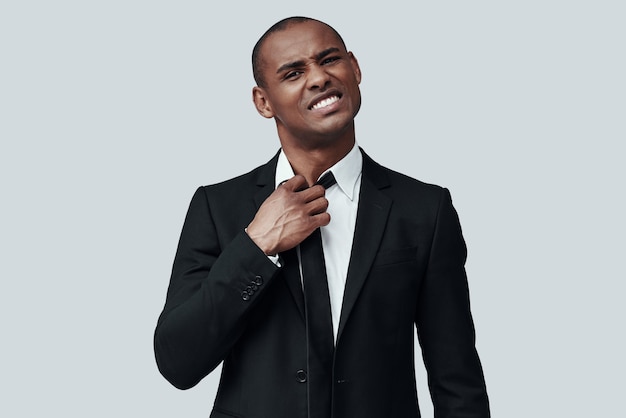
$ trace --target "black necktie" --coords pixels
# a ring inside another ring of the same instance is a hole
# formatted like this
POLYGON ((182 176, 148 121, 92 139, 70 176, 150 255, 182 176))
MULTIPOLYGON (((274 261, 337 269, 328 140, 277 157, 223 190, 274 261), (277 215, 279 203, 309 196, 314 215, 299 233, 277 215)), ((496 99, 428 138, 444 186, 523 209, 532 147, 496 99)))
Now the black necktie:
MULTIPOLYGON (((334 349, 334 338, 329 293, 321 237, 320 229, 318 228, 300 244, 300 250, 305 301, 307 344, 308 418, 329 418, 331 414, 332 380, 332 372, 334 349)), ((335 184, 336 180, 331 172, 328 172, 316 183, 328 188, 335 184)))

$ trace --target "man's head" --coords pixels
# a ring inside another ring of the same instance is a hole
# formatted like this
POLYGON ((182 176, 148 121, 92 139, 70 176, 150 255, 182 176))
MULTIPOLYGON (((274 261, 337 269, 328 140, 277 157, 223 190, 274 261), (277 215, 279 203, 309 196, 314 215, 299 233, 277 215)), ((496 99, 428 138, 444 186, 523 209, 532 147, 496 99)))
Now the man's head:
POLYGON ((353 119, 360 107, 361 100, 359 86, 361 75, 357 60, 352 53, 347 51, 343 39, 332 27, 315 19, 296 17, 282 20, 271 27, 258 41, 253 52, 253 70, 257 85, 253 90, 253 100, 261 116, 275 118, 281 142, 292 140, 304 142, 315 141, 306 146, 322 145, 320 140, 333 141, 351 135, 353 143, 354 131, 353 119))
POLYGON ((306 17, 297 16, 283 19, 271 26, 261 37, 254 46, 252 53, 252 66, 254 79, 258 86, 263 87, 265 86, 265 81, 263 77, 262 61, 260 51, 267 38, 273 33, 284 30, 289 26, 295 24, 312 21, 318 22, 325 25, 334 32, 336 36, 340 41, 345 50, 346 48, 345 43, 339 33, 329 25, 318 20, 306 17))

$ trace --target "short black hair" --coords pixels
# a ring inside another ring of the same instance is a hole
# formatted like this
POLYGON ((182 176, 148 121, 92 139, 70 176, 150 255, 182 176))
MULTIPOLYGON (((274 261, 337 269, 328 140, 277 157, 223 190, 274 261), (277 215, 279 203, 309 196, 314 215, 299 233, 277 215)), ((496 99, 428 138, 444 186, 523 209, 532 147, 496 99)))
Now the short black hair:
POLYGON ((326 23, 313 18, 298 16, 293 16, 281 20, 273 25, 259 38, 254 47, 252 53, 252 67, 254 79, 258 86, 263 87, 265 86, 265 81, 263 77, 260 51, 267 38, 273 33, 287 29, 289 26, 310 21, 318 22, 326 26, 331 29, 340 41, 343 47, 346 48, 344 40, 338 32, 331 26, 326 23))

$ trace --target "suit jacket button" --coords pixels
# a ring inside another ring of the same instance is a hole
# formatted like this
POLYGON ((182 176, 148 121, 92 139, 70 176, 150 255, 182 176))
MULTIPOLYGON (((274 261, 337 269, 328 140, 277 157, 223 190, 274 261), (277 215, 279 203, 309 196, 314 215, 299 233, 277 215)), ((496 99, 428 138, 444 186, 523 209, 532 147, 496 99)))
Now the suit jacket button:
POLYGON ((241 296, 244 301, 248 301, 250 299, 250 295, 247 291, 243 291, 241 296))
POLYGON ((307 381, 307 375, 305 371, 303 370, 298 370, 296 373, 296 377, 298 381, 298 382, 303 383, 307 381))
POLYGON ((263 280, 262 277, 257 275, 252 282, 258 286, 261 286, 263 284, 263 280))

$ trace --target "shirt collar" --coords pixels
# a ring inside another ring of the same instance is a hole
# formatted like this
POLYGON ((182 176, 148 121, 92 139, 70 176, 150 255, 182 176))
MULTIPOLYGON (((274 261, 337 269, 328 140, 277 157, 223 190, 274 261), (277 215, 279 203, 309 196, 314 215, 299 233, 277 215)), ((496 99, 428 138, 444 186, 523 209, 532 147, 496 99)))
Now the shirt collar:
MULTIPOLYGON (((359 148, 355 141, 355 144, 350 152, 343 158, 327 170, 323 172, 320 176, 331 170, 341 191, 351 200, 355 199, 354 198, 357 182, 361 177, 363 159, 359 148)), ((275 187, 294 176, 295 174, 284 152, 281 150, 278 158, 276 170, 275 183, 275 187)))

